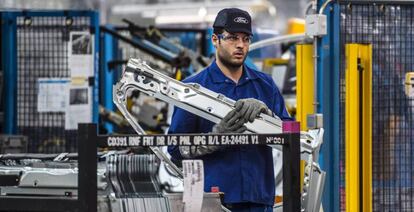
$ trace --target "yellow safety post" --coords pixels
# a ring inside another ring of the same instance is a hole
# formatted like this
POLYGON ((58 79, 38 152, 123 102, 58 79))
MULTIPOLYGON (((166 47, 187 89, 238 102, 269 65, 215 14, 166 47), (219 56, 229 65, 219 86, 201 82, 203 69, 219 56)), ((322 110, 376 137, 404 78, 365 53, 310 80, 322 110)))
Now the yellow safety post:
MULTIPOLYGON (((313 45, 309 44, 297 44, 296 47, 296 100, 297 104, 296 109, 296 120, 300 122, 301 130, 307 130, 307 114, 314 114, 313 100, 314 102, 314 82, 313 61, 312 57, 313 53, 313 45)), ((307 161, 301 160, 300 163, 300 177, 302 183, 304 179, 304 168, 307 161)), ((303 183, 300 188, 302 191, 303 183)))
POLYGON ((296 83, 297 107, 296 120, 300 122, 301 130, 307 130, 307 114, 315 114, 314 107, 314 89, 313 50, 313 46, 310 44, 300 44, 296 46, 296 75, 297 79, 296 83))
POLYGON ((372 46, 369 44, 346 44, 346 56, 345 85, 346 89, 345 106, 345 170, 346 212, 356 212, 361 211, 368 212, 372 211, 372 46))
POLYGON ((372 212, 372 45, 365 45, 361 51, 362 65, 364 69, 363 74, 363 92, 362 90, 363 96, 363 122, 362 131, 363 139, 362 143, 363 151, 362 160, 363 168, 362 166, 363 178, 362 182, 363 184, 363 200, 362 207, 364 212, 372 212))

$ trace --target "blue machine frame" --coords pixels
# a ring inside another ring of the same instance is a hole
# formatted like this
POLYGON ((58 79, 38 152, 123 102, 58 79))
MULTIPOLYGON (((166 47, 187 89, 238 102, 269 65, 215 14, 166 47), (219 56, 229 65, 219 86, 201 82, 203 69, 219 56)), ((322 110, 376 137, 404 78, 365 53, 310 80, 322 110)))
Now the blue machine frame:
POLYGON ((99 14, 95 11, 48 11, 49 10, 39 11, 21 10, 23 11, 8 11, 0 12, 3 23, 1 27, 2 33, 2 56, 5 86, 4 87, 5 105, 4 109, 5 113, 4 122, 4 133, 11 134, 17 133, 17 78, 17 28, 16 21, 17 17, 90 17, 91 29, 95 32, 94 46, 94 85, 92 91, 93 106, 92 115, 92 120, 94 123, 98 123, 98 102, 99 98, 98 93, 98 87, 99 77, 98 73, 99 67, 99 14))
MULTIPOLYGON (((109 33, 105 33, 105 30, 101 30, 100 41, 101 39, 101 59, 100 61, 101 73, 100 73, 102 77, 100 81, 101 92, 100 95, 100 102, 102 106, 111 111, 115 111, 116 110, 115 106, 113 102, 112 87, 119 79, 121 69, 120 71, 115 67, 112 68, 108 67, 108 62, 115 60, 120 60, 122 56, 118 49, 118 40, 114 36, 109 33)), ((194 41, 196 38, 196 32, 188 32, 184 33, 180 32, 170 32, 167 36, 177 37, 181 40, 182 45, 193 50, 196 50, 196 44, 194 41)), ((204 50, 204 55, 209 55, 214 52, 214 48, 210 41, 210 37, 213 29, 209 29, 204 32, 207 35, 203 41, 207 44, 204 50)), ((164 52, 168 52, 159 47, 154 44, 148 46, 155 46, 157 48, 153 50, 168 58, 174 59, 168 54, 164 52)), ((103 125, 108 133, 112 133, 114 129, 114 125, 112 123, 106 122, 103 125)), ((116 27, 111 25, 105 25, 105 28, 116 31, 116 27)), ((144 41, 139 41, 139 39, 136 39, 133 41, 142 43, 144 41)), ((149 43, 146 40, 145 43, 149 43)))
MULTIPOLYGON (((323 196, 322 200, 324 211, 340 211, 340 193, 339 186, 340 182, 339 157, 340 153, 339 138, 340 133, 339 116, 339 108, 340 84, 339 80, 340 58, 340 11, 339 5, 334 2, 325 9, 324 14, 327 15, 327 24, 328 28, 327 35, 323 36, 318 43, 318 74, 317 95, 319 104, 317 110, 318 113, 322 113, 324 117, 324 126, 325 132, 324 139, 324 143, 321 148, 320 159, 321 168, 327 172, 323 196)), ((320 0, 317 5, 322 5, 326 0, 320 0)))
MULTIPOLYGON (((107 33, 103 33, 100 35, 101 43, 101 64, 100 62, 101 70, 101 76, 102 76, 100 84, 101 89, 100 98, 100 102, 102 106, 109 110, 114 111, 115 107, 112 99, 112 87, 115 81, 116 77, 116 71, 107 66, 107 62, 116 59, 116 55, 117 43, 113 36, 107 33)), ((105 121, 104 126, 108 133, 112 133, 114 128, 112 123, 106 122, 105 121)), ((107 27, 112 29, 113 26, 107 25, 107 27)))

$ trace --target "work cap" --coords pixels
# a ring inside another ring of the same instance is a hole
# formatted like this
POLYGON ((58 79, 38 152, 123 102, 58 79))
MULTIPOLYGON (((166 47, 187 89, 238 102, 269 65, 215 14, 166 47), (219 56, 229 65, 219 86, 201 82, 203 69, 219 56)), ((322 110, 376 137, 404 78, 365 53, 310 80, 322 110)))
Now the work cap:
POLYGON ((252 35, 251 22, 251 17, 248 12, 245 11, 240 9, 234 8, 228 8, 221 10, 217 15, 213 25, 213 28, 222 28, 229 32, 234 33, 240 32, 252 35))

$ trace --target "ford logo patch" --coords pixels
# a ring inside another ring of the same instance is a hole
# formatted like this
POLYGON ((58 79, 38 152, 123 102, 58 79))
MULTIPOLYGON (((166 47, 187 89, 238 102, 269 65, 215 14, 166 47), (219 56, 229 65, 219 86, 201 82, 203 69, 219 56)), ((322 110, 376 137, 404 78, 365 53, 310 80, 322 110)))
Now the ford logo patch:
POLYGON ((239 23, 248 24, 248 20, 244 17, 236 17, 234 20, 234 22, 239 23))

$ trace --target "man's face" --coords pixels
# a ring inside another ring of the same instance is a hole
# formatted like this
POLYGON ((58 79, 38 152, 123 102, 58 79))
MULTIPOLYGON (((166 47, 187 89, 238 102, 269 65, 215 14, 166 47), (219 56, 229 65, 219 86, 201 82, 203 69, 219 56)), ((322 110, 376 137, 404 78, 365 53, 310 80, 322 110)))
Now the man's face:
POLYGON ((213 43, 215 44, 218 58, 222 63, 223 65, 227 66, 231 69, 236 69, 243 65, 247 55, 249 48, 251 38, 248 34, 244 33, 230 33, 225 31, 223 34, 213 36, 213 43))

